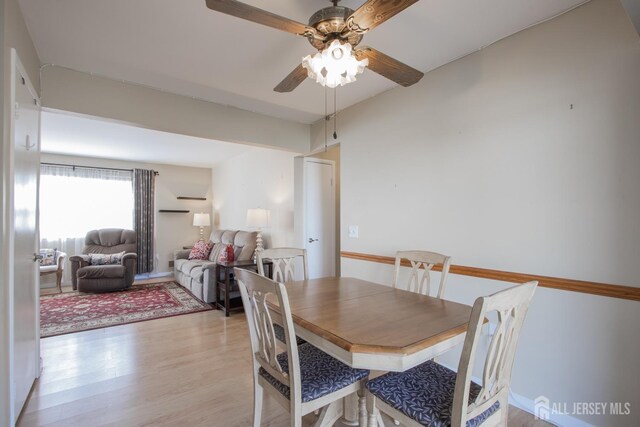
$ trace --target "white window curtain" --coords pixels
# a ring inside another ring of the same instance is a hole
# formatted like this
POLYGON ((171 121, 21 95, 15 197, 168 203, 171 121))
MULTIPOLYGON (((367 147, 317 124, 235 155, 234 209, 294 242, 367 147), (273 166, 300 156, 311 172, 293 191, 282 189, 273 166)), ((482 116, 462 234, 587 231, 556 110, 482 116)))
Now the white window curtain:
MULTIPOLYGON (((133 229, 133 208, 134 204, 131 171, 42 164, 40 182, 40 226, 41 248, 55 248, 67 253, 68 257, 81 253, 85 235, 90 230, 104 228, 120 228, 133 229)), ((63 279, 64 283, 70 283, 70 269, 67 263, 63 279)))

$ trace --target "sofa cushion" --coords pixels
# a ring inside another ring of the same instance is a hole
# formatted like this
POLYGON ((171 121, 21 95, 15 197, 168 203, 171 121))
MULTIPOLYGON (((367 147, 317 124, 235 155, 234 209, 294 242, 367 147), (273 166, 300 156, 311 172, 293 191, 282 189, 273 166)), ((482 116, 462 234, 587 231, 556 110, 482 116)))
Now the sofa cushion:
POLYGON ((219 242, 214 245, 209 257, 209 261, 216 262, 219 258, 220 253, 225 249, 227 245, 221 242, 219 242))
POLYGON ((124 278, 126 269, 123 265, 100 265, 98 266, 89 266, 78 269, 77 274, 77 279, 90 279, 113 278, 124 278))
POLYGON ((225 244, 229 244, 233 245, 234 244, 234 240, 237 233, 237 231, 231 230, 226 230, 222 235, 221 241, 225 244))
POLYGON ((177 271, 182 271, 182 267, 184 263, 189 262, 187 259, 175 259, 174 262, 174 269, 177 271))
POLYGON ((204 265, 213 264, 207 260, 178 260, 183 262, 178 263, 174 264, 174 267, 179 269, 183 273, 188 275, 193 276, 192 270, 197 269, 201 270, 204 265))
POLYGON ((191 274, 192 282, 192 287, 195 281, 195 283, 200 283, 200 285, 203 281, 204 270, 202 268, 198 268, 193 270, 192 270, 191 274))
POLYGON ((213 230, 210 236, 210 241, 214 243, 214 244, 219 243, 222 241, 222 236, 225 230, 213 230))
POLYGON ((247 260, 252 259, 256 248, 256 242, 257 232, 238 231, 235 236, 234 243, 235 259, 238 261, 243 261, 247 260))
POLYGON ((136 234, 134 230, 118 229, 102 229, 89 231, 86 235, 84 245, 82 252, 84 254, 99 253, 108 254, 117 253, 123 251, 127 253, 134 253, 137 251, 136 244, 136 234))

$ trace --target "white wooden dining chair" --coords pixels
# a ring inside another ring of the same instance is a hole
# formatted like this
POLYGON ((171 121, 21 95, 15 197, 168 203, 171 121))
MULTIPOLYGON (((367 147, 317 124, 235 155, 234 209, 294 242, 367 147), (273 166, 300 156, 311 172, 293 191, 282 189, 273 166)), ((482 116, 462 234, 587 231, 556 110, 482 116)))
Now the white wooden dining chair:
POLYGON ((273 264, 273 274, 271 279, 281 282, 286 282, 291 280, 295 280, 294 265, 297 259, 301 258, 303 267, 303 276, 305 280, 308 279, 308 274, 307 253, 306 249, 292 248, 282 247, 284 248, 271 248, 258 252, 257 257, 258 271, 261 275, 266 277, 264 270, 263 260, 271 260, 273 264))
MULTIPOLYGON (((263 261, 268 260, 272 261, 272 279, 279 282, 285 282, 295 280, 294 265, 297 259, 302 259, 303 271, 304 280, 308 279, 308 274, 307 253, 306 249, 292 248, 282 247, 284 248, 272 248, 266 249, 257 253, 257 262, 259 274, 266 277, 263 261)), ((280 325, 274 323, 274 329, 276 334, 276 338, 282 343, 286 342, 284 330, 280 325)), ((299 344, 304 344, 306 341, 297 336, 295 341, 299 344)))
POLYGON ((508 399, 511 375, 519 335, 530 303, 538 282, 530 282, 475 300, 457 372, 457 374, 432 360, 400 373, 387 373, 367 383, 368 427, 378 426, 378 411, 384 412, 408 426, 438 426, 449 425, 453 427, 476 426, 505 426, 508 414, 508 399), (477 355, 484 320, 492 312, 497 313, 497 324, 487 351, 480 386, 470 380, 477 355))
POLYGON ((414 292, 426 295, 430 295, 431 291, 431 272, 434 266, 438 264, 442 264, 442 269, 439 286, 436 295, 439 299, 443 297, 446 282, 449 271, 451 261, 451 257, 438 253, 426 251, 410 250, 412 251, 397 251, 395 261, 395 269, 393 283, 394 288, 399 286, 400 267, 403 259, 408 260, 411 268, 408 285, 405 289, 414 292))
POLYGON ((286 343, 292 343, 291 338, 295 336, 293 322, 286 287, 282 284, 247 270, 235 268, 234 272, 238 281, 249 329, 253 359, 254 395, 254 408, 253 427, 259 427, 261 422, 262 405, 264 391, 268 393, 291 414, 291 427, 302 427, 302 416, 322 408, 315 426, 331 426, 341 417, 343 408, 341 399, 354 393, 358 393, 360 397, 360 416, 366 420, 366 412, 364 400, 364 383, 370 371, 359 369, 354 369, 307 343, 300 346, 287 344, 285 352, 278 354, 271 313, 267 305, 268 295, 275 295, 279 306, 286 337, 286 343))

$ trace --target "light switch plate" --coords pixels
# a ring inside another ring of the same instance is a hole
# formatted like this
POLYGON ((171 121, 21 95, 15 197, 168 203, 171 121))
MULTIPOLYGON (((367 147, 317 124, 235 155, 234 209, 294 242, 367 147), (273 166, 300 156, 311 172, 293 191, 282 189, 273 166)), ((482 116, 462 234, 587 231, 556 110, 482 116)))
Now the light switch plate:
POLYGON ((348 233, 350 238, 358 238, 359 231, 357 225, 349 225, 348 229, 348 233))

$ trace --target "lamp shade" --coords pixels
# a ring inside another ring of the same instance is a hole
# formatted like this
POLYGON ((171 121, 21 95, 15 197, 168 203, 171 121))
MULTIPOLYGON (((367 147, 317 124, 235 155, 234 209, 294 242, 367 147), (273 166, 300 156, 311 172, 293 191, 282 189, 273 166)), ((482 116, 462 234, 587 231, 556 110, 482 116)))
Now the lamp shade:
POLYGON ((269 226, 270 211, 266 209, 256 208, 254 209, 247 209, 247 218, 246 223, 247 227, 260 228, 269 226))
POLYGON ((203 227, 210 226, 210 215, 207 213, 195 213, 194 215, 193 222, 193 226, 198 226, 203 227))

